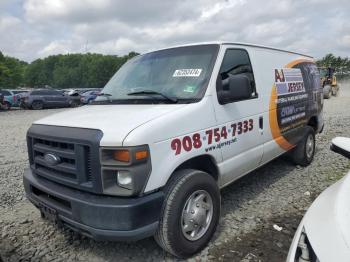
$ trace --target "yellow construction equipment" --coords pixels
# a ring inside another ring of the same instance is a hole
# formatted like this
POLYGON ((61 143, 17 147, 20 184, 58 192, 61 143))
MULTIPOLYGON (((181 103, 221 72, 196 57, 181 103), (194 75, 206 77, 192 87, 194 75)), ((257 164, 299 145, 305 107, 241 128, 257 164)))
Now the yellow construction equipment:
POLYGON ((329 98, 333 95, 334 96, 336 96, 339 90, 339 86, 338 86, 336 77, 334 73, 335 73, 335 69, 330 67, 318 67, 319 71, 321 80, 321 84, 323 88, 324 94, 324 98, 328 99, 329 98))

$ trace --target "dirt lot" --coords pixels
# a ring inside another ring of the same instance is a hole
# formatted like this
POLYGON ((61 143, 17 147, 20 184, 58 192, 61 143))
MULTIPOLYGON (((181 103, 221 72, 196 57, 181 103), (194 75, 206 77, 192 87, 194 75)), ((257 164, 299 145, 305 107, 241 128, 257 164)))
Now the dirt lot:
MULTIPOLYGON (((231 261, 284 261, 295 230, 306 209, 322 190, 342 177, 350 168, 350 162, 329 150, 330 139, 336 136, 350 136, 350 84, 343 84, 339 96, 326 100, 324 109, 326 125, 323 133, 317 136, 317 152, 313 163, 307 169, 292 165, 287 158, 282 157, 239 180, 222 191, 222 212, 220 225, 213 239, 207 248, 191 260, 196 261, 212 260, 231 261), (274 223, 283 228, 280 232, 273 228, 274 223)), ((9 112, 0 112, 0 181, 0 255, 4 261, 77 261, 169 261, 175 259, 161 250, 151 238, 134 243, 122 243, 98 242, 79 236, 68 230, 58 229, 40 218, 39 212, 25 199, 22 184, 23 170, 28 166, 27 161, 25 135, 28 128, 34 120, 62 110, 28 111, 13 110, 9 112)))

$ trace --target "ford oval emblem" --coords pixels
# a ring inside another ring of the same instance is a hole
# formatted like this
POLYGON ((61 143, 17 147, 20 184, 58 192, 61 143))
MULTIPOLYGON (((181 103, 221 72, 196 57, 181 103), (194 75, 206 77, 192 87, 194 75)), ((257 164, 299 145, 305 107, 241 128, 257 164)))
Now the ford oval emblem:
POLYGON ((51 166, 53 166, 59 164, 61 161, 60 157, 59 157, 52 153, 45 153, 44 155, 44 159, 47 164, 51 166))

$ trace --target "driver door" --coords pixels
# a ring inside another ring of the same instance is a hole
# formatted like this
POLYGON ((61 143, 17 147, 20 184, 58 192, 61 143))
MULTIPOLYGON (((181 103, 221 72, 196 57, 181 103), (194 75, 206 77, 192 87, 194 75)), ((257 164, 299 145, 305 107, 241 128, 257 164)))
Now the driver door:
POLYGON ((261 139, 264 127, 263 110, 261 107, 261 98, 256 87, 253 70, 247 50, 234 48, 227 48, 225 52, 217 79, 217 91, 223 88, 222 81, 229 77, 229 75, 243 75, 248 78, 253 91, 250 98, 221 105, 218 99, 214 99, 214 104, 216 116, 220 129, 225 125, 229 137, 232 138, 231 143, 222 146, 221 149, 223 160, 222 172, 223 174, 221 184, 223 185, 231 182, 243 175, 253 170, 259 166, 263 153, 263 140, 261 139))

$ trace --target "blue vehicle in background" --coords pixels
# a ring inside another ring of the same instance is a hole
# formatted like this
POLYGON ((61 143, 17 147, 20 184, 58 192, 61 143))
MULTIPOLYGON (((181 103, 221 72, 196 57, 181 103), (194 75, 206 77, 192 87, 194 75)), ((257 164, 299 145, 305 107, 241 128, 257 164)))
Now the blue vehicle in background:
POLYGON ((90 103, 100 94, 100 90, 91 90, 87 91, 81 94, 81 96, 80 100, 82 104, 88 104, 90 103))
POLYGON ((0 96, 3 96, 3 109, 8 110, 12 107, 16 107, 19 106, 20 100, 20 96, 14 93, 13 91, 9 90, 0 90, 0 96))

